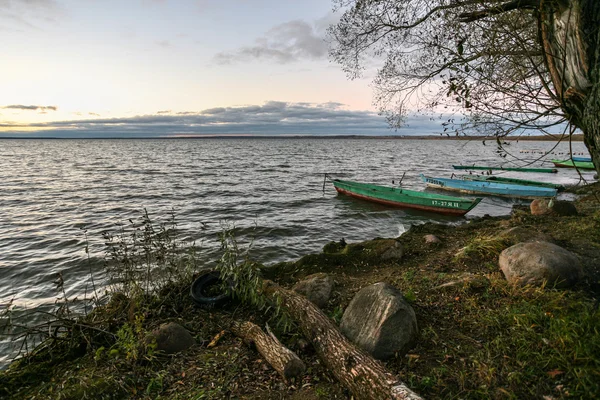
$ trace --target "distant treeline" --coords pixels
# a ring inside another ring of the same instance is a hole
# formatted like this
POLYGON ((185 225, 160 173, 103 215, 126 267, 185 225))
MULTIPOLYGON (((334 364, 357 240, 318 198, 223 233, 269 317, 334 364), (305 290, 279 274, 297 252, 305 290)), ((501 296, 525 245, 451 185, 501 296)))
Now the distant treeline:
MULTIPOLYGON (((461 135, 457 136, 447 135, 432 134, 430 135, 379 135, 375 136, 359 135, 255 135, 197 135, 175 136, 139 137, 71 137, 67 138, 61 137, 48 137, 20 136, 4 137, 0 136, 0 139, 61 140, 79 140, 83 139, 106 140, 125 139, 123 140, 138 139, 144 139, 148 140, 157 139, 255 139, 259 138, 266 139, 370 139, 427 140, 462 140, 495 141, 499 140, 503 142, 508 141, 556 141, 560 140, 567 141, 568 137, 560 135, 516 136, 497 137, 495 136, 467 136, 461 135)), ((583 134, 576 134, 571 137, 571 141, 579 142, 583 142, 583 134)))

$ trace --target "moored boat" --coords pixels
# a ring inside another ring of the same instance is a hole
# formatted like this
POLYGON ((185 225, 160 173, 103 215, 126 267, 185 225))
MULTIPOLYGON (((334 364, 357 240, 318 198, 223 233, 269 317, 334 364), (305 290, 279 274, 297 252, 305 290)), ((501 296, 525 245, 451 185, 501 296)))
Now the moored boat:
POLYGON ((505 197, 531 199, 547 197, 555 197, 557 193, 557 189, 549 188, 528 186, 482 181, 476 181, 459 179, 437 178, 428 177, 420 174, 422 180, 429 186, 441 189, 476 194, 485 194, 505 197))
POLYGON ((559 170, 552 168, 530 168, 508 167, 503 167, 481 166, 476 166, 452 165, 453 168, 459 170, 498 170, 507 171, 526 172, 549 173, 557 173, 559 170))
POLYGON ((595 168, 592 162, 584 162, 576 161, 568 159, 569 160, 565 160, 551 159, 553 160, 549 160, 557 167, 566 168, 590 169, 595 169, 595 168))
POLYGON ((464 180, 471 180, 492 182, 521 185, 530 186, 543 187, 557 189, 559 192, 565 190, 564 185, 547 182, 544 182, 528 180, 506 177, 495 176, 491 175, 465 175, 461 177, 464 180))
POLYGON ((475 207, 481 200, 481 198, 463 198, 416 191, 401 188, 389 187, 336 179, 332 181, 337 192, 343 194, 353 197, 385 205, 403 208, 408 208, 433 212, 448 215, 462 216, 475 207))
POLYGON ((592 162, 592 161, 591 157, 578 157, 575 156, 571 157, 572 160, 578 162, 592 162))

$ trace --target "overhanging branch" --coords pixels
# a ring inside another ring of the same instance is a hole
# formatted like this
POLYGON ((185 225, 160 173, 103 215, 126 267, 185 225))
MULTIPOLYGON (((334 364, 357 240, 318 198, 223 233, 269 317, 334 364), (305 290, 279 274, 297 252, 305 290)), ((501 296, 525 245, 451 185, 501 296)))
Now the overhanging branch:
POLYGON ((488 17, 489 16, 496 15, 510 11, 518 9, 535 9, 539 8, 540 4, 540 0, 514 0, 494 7, 467 13, 463 13, 459 14, 459 22, 464 22, 466 23, 471 22, 488 17))

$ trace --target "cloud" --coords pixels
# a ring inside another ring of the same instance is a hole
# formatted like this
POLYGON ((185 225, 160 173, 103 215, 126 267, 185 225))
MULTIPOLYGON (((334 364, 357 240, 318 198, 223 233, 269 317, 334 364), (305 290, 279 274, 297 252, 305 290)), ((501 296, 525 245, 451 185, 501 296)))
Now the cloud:
POLYGON ((333 102, 316 104, 312 103, 294 103, 278 101, 270 101, 260 105, 248 105, 233 107, 221 107, 194 111, 170 112, 119 118, 98 118, 19 125, 7 123, 1 124, 3 136, 10 136, 16 133, 26 133, 30 136, 73 137, 165 137, 183 135, 337 135, 354 134, 358 135, 371 134, 385 135, 390 133, 384 118, 371 111, 363 111, 347 110, 343 104, 333 102))
POLYGON ((11 30, 21 31, 17 28, 39 29, 36 22, 56 23, 57 19, 55 17, 63 14, 63 10, 56 0, 0 0, 0 20, 3 24, 12 25, 11 30))
POLYGON ((9 105, 1 108, 8 109, 24 110, 33 111, 37 110, 42 111, 56 111, 58 108, 55 106, 49 106, 29 105, 9 105))
POLYGON ((151 5, 151 6, 159 4, 164 4, 168 1, 164 0, 144 0, 141 2, 145 5, 151 5))
POLYGON ((255 60, 273 61, 281 64, 285 64, 305 60, 317 60, 326 59, 328 50, 325 40, 325 30, 331 17, 325 17, 311 24, 301 20, 294 20, 276 26, 271 29, 262 37, 256 39, 254 45, 244 46, 232 51, 216 53, 212 61, 218 65, 228 65, 255 60))
POLYGON ((39 9, 47 11, 50 10, 56 10, 60 8, 56 0, 0 0, 0 10, 5 9, 19 9, 23 10, 30 9, 39 9))

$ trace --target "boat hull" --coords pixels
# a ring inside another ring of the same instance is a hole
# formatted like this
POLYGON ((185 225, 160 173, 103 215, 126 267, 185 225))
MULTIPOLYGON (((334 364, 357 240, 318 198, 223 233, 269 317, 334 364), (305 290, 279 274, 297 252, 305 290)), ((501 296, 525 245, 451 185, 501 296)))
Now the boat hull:
POLYGON ((582 162, 570 160, 551 160, 551 162, 557 167, 564 168, 568 168, 589 169, 594 170, 595 168, 592 162, 582 162))
POLYGON ((433 178, 425 176, 421 174, 421 178, 428 186, 440 189, 472 194, 482 194, 513 198, 533 199, 542 198, 551 198, 556 196, 558 190, 550 188, 535 187, 520 185, 515 185, 482 181, 474 181, 454 179, 438 178, 433 178))
POLYGON ((464 180, 471 180, 491 182, 522 185, 526 186, 543 187, 556 189, 560 192, 566 189, 563 185, 546 182, 533 181, 514 178, 501 177, 497 176, 477 175, 467 175, 460 177, 464 180))
POLYGON ((579 157, 573 156, 572 159, 573 161, 578 162, 592 162, 592 161, 591 157, 579 157))
POLYGON ((469 199, 447 196, 435 195, 398 188, 394 188, 346 181, 334 180, 334 187, 338 193, 359 199, 388 206, 432 212, 446 215, 463 216, 478 204, 481 200, 480 198, 474 199, 469 199))
POLYGON ((452 165, 453 168, 459 170, 497 170, 508 171, 525 172, 548 173, 557 173, 559 170, 552 168, 528 168, 506 167, 499 167, 477 166, 470 166, 456 165, 452 165))

